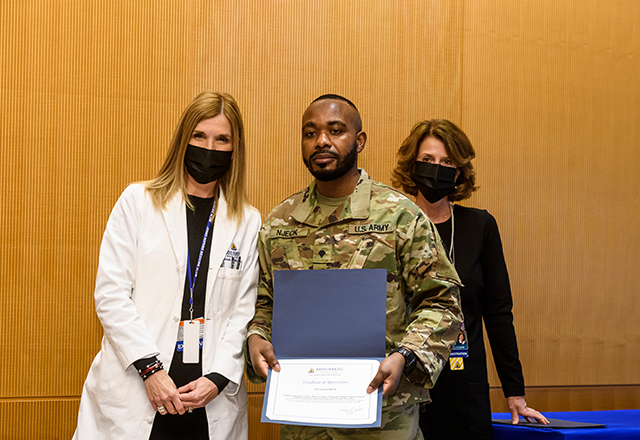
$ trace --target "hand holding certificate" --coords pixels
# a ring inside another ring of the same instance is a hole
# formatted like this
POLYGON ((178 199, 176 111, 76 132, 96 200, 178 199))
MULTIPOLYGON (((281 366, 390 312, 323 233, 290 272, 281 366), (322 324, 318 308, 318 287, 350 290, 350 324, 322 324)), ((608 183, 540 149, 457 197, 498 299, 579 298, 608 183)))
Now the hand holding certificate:
POLYGON ((372 380, 379 372, 380 363, 385 357, 386 289, 386 269, 370 269, 365 270, 315 270, 276 271, 274 279, 274 301, 272 335, 273 347, 279 360, 280 372, 269 370, 262 421, 269 422, 318 426, 361 427, 380 427, 382 393, 368 388, 372 380))

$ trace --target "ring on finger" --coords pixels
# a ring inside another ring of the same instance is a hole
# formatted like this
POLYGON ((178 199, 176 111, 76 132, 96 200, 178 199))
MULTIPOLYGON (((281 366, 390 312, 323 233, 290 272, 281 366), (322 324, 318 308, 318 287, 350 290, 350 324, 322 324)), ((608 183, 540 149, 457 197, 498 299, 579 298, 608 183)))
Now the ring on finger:
POLYGON ((191 413, 193 412, 193 409, 190 405, 188 408, 188 412, 191 413))
POLYGON ((162 413, 166 412, 166 408, 162 405, 157 407, 157 411, 162 414, 162 413))

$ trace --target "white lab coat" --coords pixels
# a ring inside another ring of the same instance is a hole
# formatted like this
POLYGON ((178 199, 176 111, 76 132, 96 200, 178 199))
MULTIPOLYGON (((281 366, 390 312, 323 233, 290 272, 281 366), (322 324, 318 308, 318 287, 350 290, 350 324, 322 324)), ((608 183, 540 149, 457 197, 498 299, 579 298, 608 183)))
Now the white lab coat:
MULTIPOLYGON (((187 261, 187 231, 185 205, 181 195, 176 195, 162 212, 155 208, 143 185, 131 184, 123 193, 117 202, 108 221, 101 246, 95 293, 96 311, 104 329, 101 349, 94 360, 83 388, 76 432, 73 439, 84 440, 109 439, 148 439, 156 411, 148 400, 144 385, 132 363, 139 359, 156 355, 168 369, 173 356, 180 319, 187 261)), ((203 374, 218 372, 230 380, 224 391, 206 406, 210 439, 247 439, 247 398, 243 375, 244 367, 243 348, 247 324, 254 314, 259 268, 257 253, 257 236, 261 223, 260 214, 254 208, 246 208, 241 225, 228 219, 226 203, 222 193, 219 198, 213 231, 206 295, 203 347, 203 374), (241 253, 241 269, 221 267, 227 251, 234 247, 241 253)))

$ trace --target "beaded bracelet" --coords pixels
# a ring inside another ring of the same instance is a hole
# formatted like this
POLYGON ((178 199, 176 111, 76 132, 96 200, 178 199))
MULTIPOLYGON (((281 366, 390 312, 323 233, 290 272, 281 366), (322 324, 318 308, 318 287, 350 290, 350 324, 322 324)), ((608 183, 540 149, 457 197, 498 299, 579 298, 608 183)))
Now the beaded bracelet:
POLYGON ((144 381, 149 377, 155 373, 161 370, 163 370, 163 365, 161 361, 157 360, 150 364, 142 370, 139 370, 139 374, 140 376, 143 380, 144 381))

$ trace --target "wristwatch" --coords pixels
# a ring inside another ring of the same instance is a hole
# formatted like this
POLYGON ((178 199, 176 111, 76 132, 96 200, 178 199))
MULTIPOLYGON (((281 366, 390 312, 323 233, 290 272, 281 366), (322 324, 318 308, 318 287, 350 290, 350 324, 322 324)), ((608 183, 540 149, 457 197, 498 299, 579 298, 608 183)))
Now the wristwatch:
POLYGON ((403 347, 399 347, 392 350, 389 355, 396 353, 400 353, 405 359, 405 365, 403 371, 403 375, 407 377, 411 374, 411 372, 415 369, 417 362, 415 354, 407 348, 403 347))

